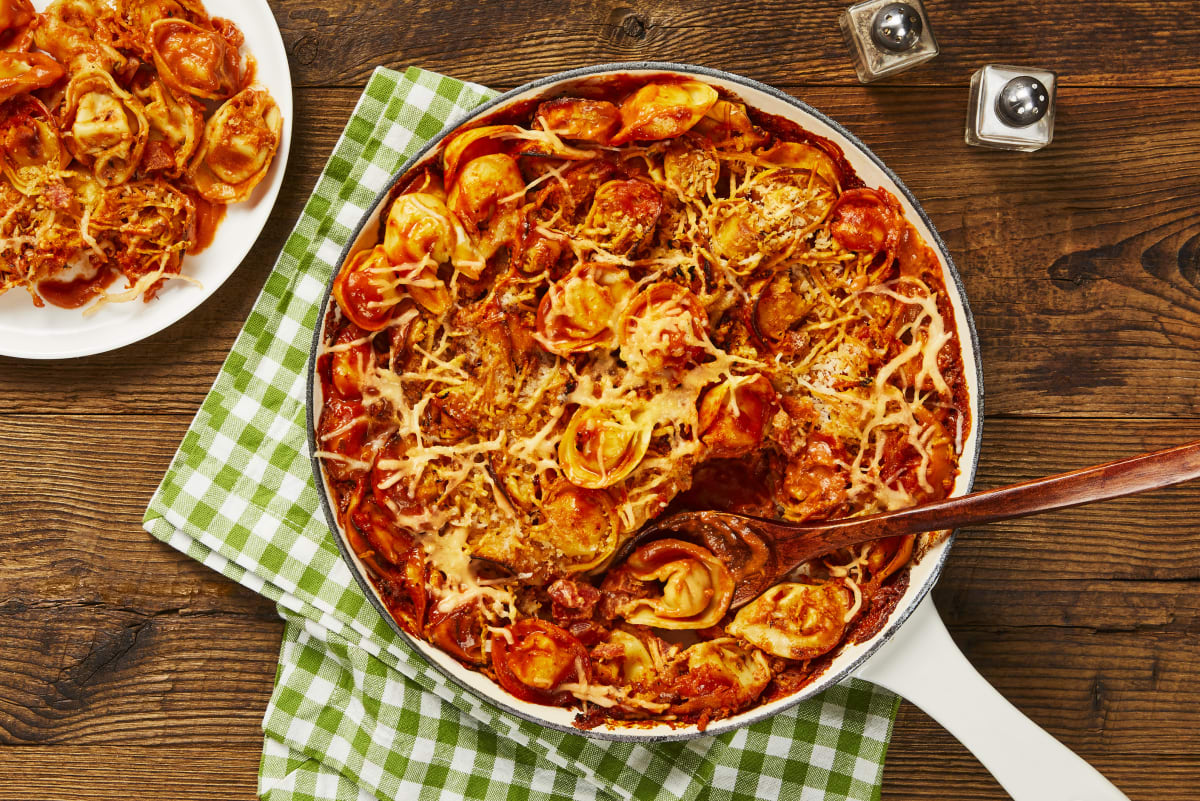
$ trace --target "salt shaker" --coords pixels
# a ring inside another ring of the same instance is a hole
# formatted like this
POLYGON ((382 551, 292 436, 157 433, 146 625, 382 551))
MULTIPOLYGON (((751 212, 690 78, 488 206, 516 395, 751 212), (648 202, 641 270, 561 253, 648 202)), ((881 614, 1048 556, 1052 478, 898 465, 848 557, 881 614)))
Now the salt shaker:
POLYGON ((921 0, 866 0, 849 7, 839 16, 839 23, 852 56, 855 69, 860 82, 867 83, 912 68, 933 58, 940 53, 921 0))
POLYGON ((965 140, 968 145, 1032 152, 1048 145, 1053 138, 1056 73, 1047 70, 1003 65, 987 65, 974 73, 971 79, 969 104, 965 140))

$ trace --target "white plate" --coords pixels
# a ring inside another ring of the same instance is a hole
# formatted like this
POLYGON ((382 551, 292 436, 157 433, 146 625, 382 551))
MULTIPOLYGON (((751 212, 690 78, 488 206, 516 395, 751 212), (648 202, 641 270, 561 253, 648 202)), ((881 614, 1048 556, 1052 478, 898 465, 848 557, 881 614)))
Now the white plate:
MULTIPOLYGON (((230 205, 211 245, 199 254, 184 257, 183 273, 201 282, 199 287, 181 280, 167 281, 154 300, 109 304, 86 318, 81 309, 62 309, 48 304, 42 308, 34 307, 27 291, 18 287, 0 296, 0 354, 31 359, 73 358, 105 352, 139 341, 178 321, 212 295, 242 262, 263 229, 276 200, 287 164, 293 117, 292 86, 285 48, 273 15, 266 0, 204 0, 209 15, 227 18, 236 23, 246 38, 243 54, 251 54, 257 63, 257 80, 268 88, 283 114, 284 124, 281 144, 266 177, 247 201, 230 205)), ((34 0, 34 6, 42 11, 50 0, 34 0)), ((117 291, 126 285, 122 277, 111 288, 117 291)))

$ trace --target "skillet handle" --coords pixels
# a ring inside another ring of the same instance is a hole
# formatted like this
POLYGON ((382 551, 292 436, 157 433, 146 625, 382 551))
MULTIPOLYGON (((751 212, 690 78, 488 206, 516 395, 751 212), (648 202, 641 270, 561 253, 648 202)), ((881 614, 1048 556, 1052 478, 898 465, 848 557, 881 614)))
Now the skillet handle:
POLYGON ((905 697, 940 723, 976 756, 1015 801, 1130 801, 1095 769, 1038 726, 1000 695, 971 665, 951 639, 930 598, 926 597, 892 638, 864 663, 856 675, 905 697))

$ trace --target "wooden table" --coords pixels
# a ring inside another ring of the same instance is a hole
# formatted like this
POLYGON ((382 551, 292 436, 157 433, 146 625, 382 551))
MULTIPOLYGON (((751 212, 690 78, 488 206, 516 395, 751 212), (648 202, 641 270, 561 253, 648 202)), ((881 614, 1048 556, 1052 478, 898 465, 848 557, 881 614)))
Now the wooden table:
MULTIPOLYGON (((143 509, 213 379, 374 65, 418 65, 503 89, 570 66, 651 57, 726 68, 788 90, 843 122, 899 173, 930 213, 964 275, 983 346, 987 413, 978 485, 986 488, 1200 437, 1200 16, 1194 0, 976 0, 957 10, 949 0, 928 0, 942 55, 926 67, 869 88, 857 84, 837 29, 838 3, 535 0, 479 3, 364 0, 273 0, 297 87, 292 163, 272 219, 245 264, 215 296, 180 324, 139 344, 93 358, 46 363, 0 360, 0 799, 245 799, 253 796, 261 743, 260 720, 272 686, 282 625, 269 603, 153 540, 139 527, 143 509), (1061 80, 1055 142, 1034 156, 972 149, 962 143, 969 75, 989 61, 1056 69, 1061 80)), ((1107 774, 1135 800, 1197 798, 1200 770, 1200 483, 1143 496, 962 533, 935 596, 955 638, 984 675, 1026 713, 1107 774)), ((913 706, 902 707, 885 772, 884 799, 1003 799, 1003 791, 964 749, 913 706)))

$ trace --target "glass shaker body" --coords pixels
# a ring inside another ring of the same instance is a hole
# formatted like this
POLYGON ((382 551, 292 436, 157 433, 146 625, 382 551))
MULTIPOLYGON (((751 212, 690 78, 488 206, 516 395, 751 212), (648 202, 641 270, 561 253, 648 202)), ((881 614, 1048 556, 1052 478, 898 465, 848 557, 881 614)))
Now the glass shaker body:
POLYGON ((970 96, 964 141, 969 145, 1030 152, 1043 148, 1052 141, 1055 115, 1056 73, 1046 70, 1005 65, 988 65, 973 73, 970 84, 970 96), (1011 89, 1022 82, 1033 90, 1028 99, 1029 104, 1040 104, 1045 107, 1028 117, 1034 121, 1013 118, 1004 105, 1006 87, 1011 89))
POLYGON ((867 0, 846 8, 839 17, 839 23, 851 55, 857 76, 862 83, 868 83, 915 67, 937 56, 939 49, 921 0, 867 0))

